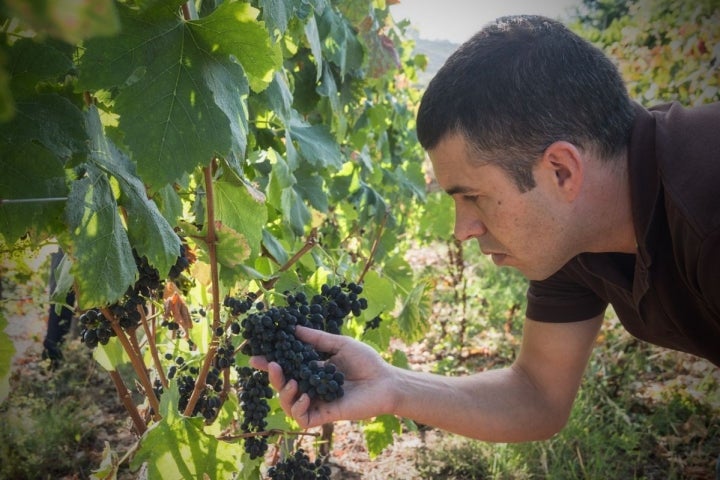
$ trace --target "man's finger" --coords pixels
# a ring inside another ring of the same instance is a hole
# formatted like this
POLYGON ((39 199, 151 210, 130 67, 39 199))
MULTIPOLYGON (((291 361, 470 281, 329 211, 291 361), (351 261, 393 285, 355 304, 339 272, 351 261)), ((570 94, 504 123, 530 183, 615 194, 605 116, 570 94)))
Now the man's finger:
POLYGON ((303 393, 292 405, 290 409, 290 415, 297 421, 301 428, 308 428, 309 423, 310 419, 309 417, 310 407, 310 399, 307 393, 303 393))
POLYGON ((267 362, 267 368, 269 380, 271 384, 275 390, 279 391, 286 385, 286 380, 283 373, 282 368, 278 363, 274 362, 267 362))
POLYGON ((339 335, 332 334, 319 330, 301 326, 297 326, 295 332, 297 338, 314 346, 316 350, 334 355, 339 352, 346 337, 339 335))
POLYGON ((253 368, 259 370, 263 370, 267 371, 269 363, 264 356, 251 356, 249 360, 249 365, 253 368))

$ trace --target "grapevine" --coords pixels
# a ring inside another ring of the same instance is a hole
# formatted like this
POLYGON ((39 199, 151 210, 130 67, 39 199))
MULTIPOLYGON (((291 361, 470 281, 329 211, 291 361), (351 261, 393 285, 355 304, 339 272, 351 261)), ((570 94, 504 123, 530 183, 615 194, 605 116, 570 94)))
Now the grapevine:
MULTIPOLYGON (((231 448, 216 444, 240 431, 249 455, 259 461, 271 437, 298 434, 278 428, 267 431, 267 409, 247 413, 255 385, 266 385, 257 393, 268 401, 266 374, 244 370, 248 360, 239 354, 262 354, 277 361, 310 397, 332 402, 343 395, 344 375, 327 358, 293 336, 298 324, 340 335, 349 315, 360 316, 368 307, 360 286, 369 272, 377 290, 386 252, 379 238, 399 226, 403 210, 391 215, 385 205, 423 196, 419 165, 423 155, 413 136, 398 127, 413 117, 410 95, 400 85, 414 81, 409 50, 400 52, 402 32, 394 26, 386 6, 291 0, 283 2, 202 2, 202 7, 163 0, 146 5, 108 0, 97 0, 98 11, 70 9, 65 17, 79 20, 71 25, 52 25, 58 19, 39 8, 16 10, 17 2, 9 2, 3 27, 0 104, 0 162, 6 175, 0 195, 0 240, 11 246, 23 238, 39 245, 51 238, 68 254, 63 284, 75 290, 83 342, 108 371, 139 438, 140 447, 125 457, 158 477, 161 455, 151 445, 171 446, 177 459, 185 455, 181 424, 203 425, 193 451, 214 448, 211 460, 192 459, 186 470, 199 477, 231 478, 231 448), (357 284, 326 285, 311 294, 308 279, 325 269, 357 279, 357 284), (336 236, 328 235, 320 250, 315 221, 331 215, 336 236), (255 329, 271 341, 257 344, 252 323, 267 316, 273 325, 255 329), (135 377, 129 380, 117 363, 129 360, 135 377), (367 122, 383 110, 390 122, 367 122), (235 290, 241 293, 222 307, 222 298, 235 290), (221 434, 209 433, 213 424, 228 428, 221 434), (282 281, 284 294, 274 289, 282 281)), ((387 305, 406 293, 389 287, 387 305)), ((255 466, 242 464, 242 475, 255 466)))

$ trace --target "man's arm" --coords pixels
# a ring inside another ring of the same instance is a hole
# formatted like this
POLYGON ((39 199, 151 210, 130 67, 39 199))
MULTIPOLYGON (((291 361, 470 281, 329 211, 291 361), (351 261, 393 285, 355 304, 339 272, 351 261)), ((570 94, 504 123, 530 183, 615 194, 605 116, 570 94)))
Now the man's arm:
POLYGON ((285 382, 279 366, 254 357, 254 367, 269 369, 272 385, 280 391, 280 401, 285 411, 296 419, 304 428, 338 420, 359 420, 382 414, 393 414, 455 433, 488 441, 511 442, 536 440, 550 437, 565 425, 602 321, 602 315, 589 320, 570 323, 545 323, 526 320, 522 344, 517 360, 510 367, 461 377, 450 377, 406 370, 388 365, 368 346, 348 338, 308 329, 298 329, 298 336, 318 349, 333 354, 331 359, 346 375, 345 396, 333 403, 311 402, 306 394, 298 396, 296 381, 285 382))
POLYGON ((512 367, 487 371, 464 377, 443 377, 405 371, 397 374, 398 401, 392 413, 463 435, 487 441, 514 442, 545 439, 555 434, 565 425, 602 321, 602 315, 590 320, 570 323, 545 323, 526 320, 520 352, 512 367))

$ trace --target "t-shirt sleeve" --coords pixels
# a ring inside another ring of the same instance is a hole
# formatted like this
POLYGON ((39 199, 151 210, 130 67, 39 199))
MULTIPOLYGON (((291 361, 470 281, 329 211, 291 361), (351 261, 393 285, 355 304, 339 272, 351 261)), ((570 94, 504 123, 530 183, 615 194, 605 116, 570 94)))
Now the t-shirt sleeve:
POLYGON ((603 313, 607 307, 608 302, 599 297, 595 292, 573 277, 568 265, 554 275, 542 281, 531 281, 527 293, 527 301, 526 316, 532 320, 551 323, 564 323, 587 320, 603 313))

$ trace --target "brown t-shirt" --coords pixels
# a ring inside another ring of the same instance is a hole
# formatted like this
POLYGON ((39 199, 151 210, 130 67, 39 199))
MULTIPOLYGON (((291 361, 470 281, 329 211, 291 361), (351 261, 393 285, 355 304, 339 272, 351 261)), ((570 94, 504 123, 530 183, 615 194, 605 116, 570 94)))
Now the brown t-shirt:
POLYGON ((638 247, 638 255, 611 253, 581 254, 574 258, 557 273, 546 280, 529 282, 527 317, 537 321, 554 322, 569 322, 585 320, 600 314, 611 303, 625 329, 639 339, 706 358, 720 367, 720 103, 689 108, 673 103, 647 110, 639 106, 630 142, 628 160, 633 216, 638 247))

